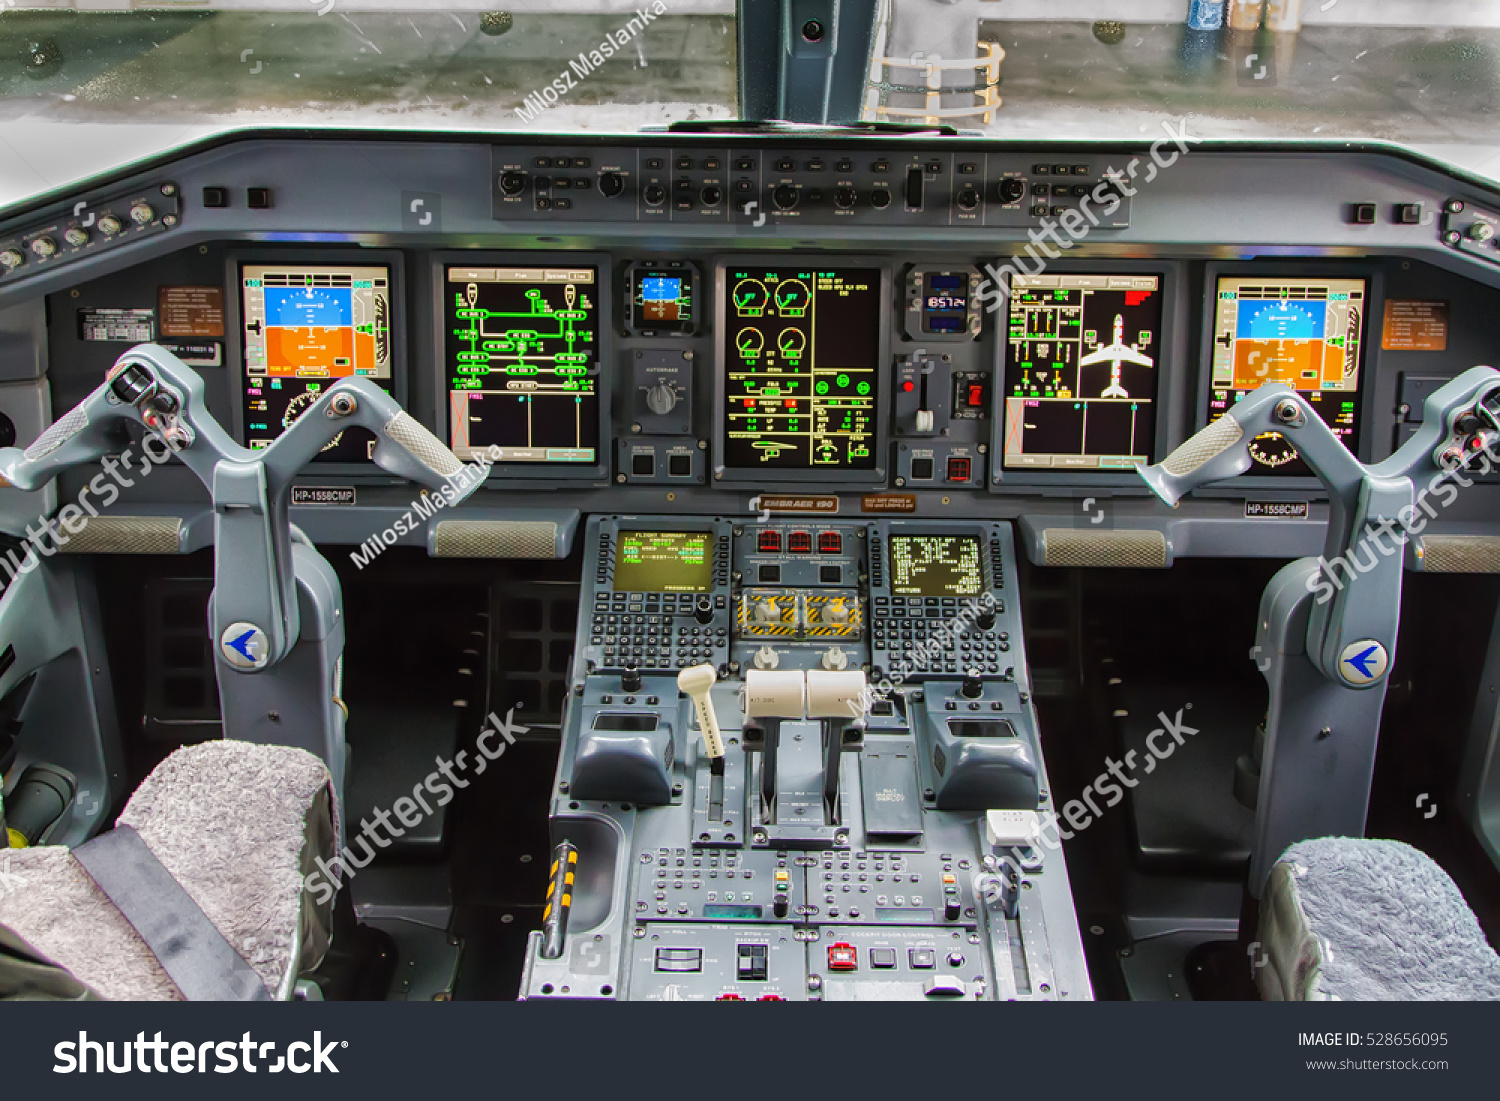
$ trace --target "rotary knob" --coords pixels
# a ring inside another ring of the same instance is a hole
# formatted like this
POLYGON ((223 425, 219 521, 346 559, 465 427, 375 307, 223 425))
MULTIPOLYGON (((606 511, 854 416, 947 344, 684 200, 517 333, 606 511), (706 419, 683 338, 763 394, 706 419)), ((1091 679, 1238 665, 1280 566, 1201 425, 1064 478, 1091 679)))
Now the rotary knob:
POLYGON ((142 201, 133 205, 129 212, 131 219, 140 225, 147 225, 156 219, 156 213, 150 204, 142 201))
POLYGON ((599 181, 599 190, 605 198, 618 196, 624 190, 624 181, 620 173, 611 171, 601 174, 599 181))
POLYGON ((778 209, 787 210, 794 208, 798 204, 799 195, 797 190, 794 186, 787 184, 781 184, 774 188, 772 195, 773 202, 778 209))
POLYGON ((107 214, 100 217, 97 224, 101 233, 108 237, 114 236, 123 230, 123 224, 119 218, 111 214, 107 214))
POLYGON ((39 258, 44 259, 55 255, 58 250, 58 246, 52 238, 43 236, 33 240, 29 246, 32 253, 39 258))
POLYGON ((833 624, 844 625, 849 622, 850 614, 848 606, 842 602, 827 605, 826 615, 829 622, 833 624))
POLYGON ((983 694, 983 682, 978 672, 970 670, 965 676, 960 690, 963 697, 969 699, 977 699, 983 694))
POLYGON ((695 603, 694 615, 696 622, 705 625, 712 623, 714 616, 713 602, 709 596, 701 595, 695 603))
POLYGON ((646 403, 649 410, 655 415, 665 415, 670 413, 675 407, 678 401, 678 396, 676 391, 669 382, 662 380, 646 389, 646 403))
POLYGON ((63 234, 65 242, 71 246, 78 247, 88 243, 90 236, 87 230, 81 226, 70 226, 63 234))
POLYGON ((775 601, 770 597, 756 602, 754 613, 756 623, 764 625, 773 625, 780 622, 780 612, 775 601))
POLYGON ((996 186, 996 195, 999 202, 1008 204, 1016 202, 1023 198, 1026 192, 1026 186, 1024 181, 1016 178, 1007 178, 1000 180, 996 186))
POLYGON ((756 668, 762 670, 775 669, 779 664, 779 656, 768 643, 755 652, 753 662, 756 668))
POLYGON ((514 196, 522 192, 526 184, 526 177, 524 173, 517 171, 506 171, 500 177, 499 184, 502 192, 506 195, 514 196))
POLYGON ((642 690, 643 680, 638 667, 632 664, 626 666, 622 673, 621 680, 621 689, 627 693, 637 693, 642 690))
POLYGON ((834 203, 840 209, 848 210, 853 208, 857 203, 858 193, 853 186, 840 186, 834 190, 834 203))
POLYGON ((24 255, 19 249, 11 248, 0 252, 0 266, 8 272, 19 268, 25 261, 24 255))
POLYGON ((841 648, 834 645, 823 653, 820 663, 825 670, 838 671, 847 668, 849 661, 847 653, 841 648))

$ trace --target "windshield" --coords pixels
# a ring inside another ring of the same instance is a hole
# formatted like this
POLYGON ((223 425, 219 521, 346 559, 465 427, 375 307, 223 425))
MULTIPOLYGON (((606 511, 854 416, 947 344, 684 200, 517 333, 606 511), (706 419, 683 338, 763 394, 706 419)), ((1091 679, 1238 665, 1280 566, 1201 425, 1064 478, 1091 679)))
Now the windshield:
MULTIPOLYGON (((79 11, 0 1, 0 202, 14 202, 216 132, 257 125, 617 132, 687 120, 736 118, 739 108, 737 13, 733 0, 534 0, 502 11, 491 0, 425 5, 409 0, 242 0, 129 6, 119 11, 79 11)), ((880 5, 863 117, 872 120, 944 124, 994 136, 1024 139, 1131 140, 1157 128, 1163 118, 1191 116, 1193 134, 1204 138, 1377 139, 1398 142, 1491 178, 1500 177, 1500 3, 1484 0, 888 0, 880 5)))

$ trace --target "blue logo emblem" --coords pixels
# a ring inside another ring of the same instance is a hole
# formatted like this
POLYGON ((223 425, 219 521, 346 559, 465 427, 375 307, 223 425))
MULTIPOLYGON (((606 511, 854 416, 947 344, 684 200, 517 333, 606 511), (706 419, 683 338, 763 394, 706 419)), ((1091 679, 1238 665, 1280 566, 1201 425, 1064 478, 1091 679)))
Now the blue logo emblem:
POLYGON ((222 634, 220 640, 221 654, 230 665, 242 670, 256 670, 266 666, 269 656, 268 640, 264 631, 254 624, 243 622, 229 624, 222 634))
POLYGON ((1341 652, 1339 660, 1339 672, 1342 679, 1351 686, 1361 687, 1374 683, 1384 676, 1389 664, 1389 656, 1384 646, 1371 638, 1350 643, 1341 652))

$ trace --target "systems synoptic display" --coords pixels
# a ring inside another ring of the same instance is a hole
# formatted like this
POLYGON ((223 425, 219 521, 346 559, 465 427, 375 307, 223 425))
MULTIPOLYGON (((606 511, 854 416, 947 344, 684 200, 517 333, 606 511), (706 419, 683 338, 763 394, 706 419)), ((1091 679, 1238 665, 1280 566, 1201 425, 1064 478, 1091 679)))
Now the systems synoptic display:
POLYGON ((590 267, 450 267, 445 270, 444 315, 450 444, 459 458, 470 459, 486 454, 499 463, 597 463, 600 432, 597 269, 590 267))
POLYGON ((1162 275, 1128 274, 1056 274, 1012 277, 1006 341, 1003 465, 1018 470, 1078 469, 1123 470, 1151 461, 1156 428, 1157 392, 1161 371, 1163 307, 1162 275))

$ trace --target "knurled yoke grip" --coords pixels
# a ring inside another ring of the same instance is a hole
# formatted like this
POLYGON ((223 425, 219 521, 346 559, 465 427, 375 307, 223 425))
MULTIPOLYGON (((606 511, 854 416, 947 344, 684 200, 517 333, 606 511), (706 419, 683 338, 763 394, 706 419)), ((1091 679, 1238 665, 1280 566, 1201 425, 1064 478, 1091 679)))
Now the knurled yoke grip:
POLYGON ((143 343, 120 356, 106 382, 46 430, 27 449, 0 448, 0 477, 22 490, 38 489, 66 469, 99 462, 124 451, 130 445, 125 423, 139 424, 146 432, 141 446, 156 455, 167 448, 210 489, 215 515, 214 641, 221 648, 230 625, 250 625, 264 632, 263 647, 240 646, 247 661, 228 664, 239 672, 256 672, 276 663, 289 652, 300 632, 289 507, 294 477, 338 434, 355 425, 369 429, 377 437, 372 459, 382 470, 442 492, 449 505, 464 499, 484 481, 479 473, 460 478, 466 466, 389 395, 365 378, 346 378, 335 383, 268 448, 251 450, 237 444, 207 411, 201 377, 162 347, 143 343))
POLYGON ((1182 444, 1160 464, 1138 468, 1143 479, 1163 501, 1175 508, 1183 496, 1200 486, 1244 474, 1253 464, 1248 445, 1264 432, 1278 432, 1293 444, 1329 493, 1330 514, 1322 564, 1308 585, 1322 597, 1310 607, 1306 653, 1323 675, 1354 689, 1382 685, 1393 657, 1398 625, 1406 532, 1416 515, 1417 497, 1500 439, 1500 372, 1484 366, 1472 368, 1428 396, 1420 429, 1393 456, 1371 467, 1360 463, 1301 395, 1284 383, 1266 383, 1239 401, 1227 413, 1182 444), (1368 643, 1379 643, 1388 658, 1370 677, 1370 662, 1358 660, 1368 643))

